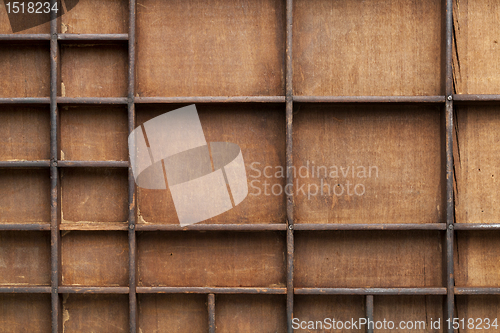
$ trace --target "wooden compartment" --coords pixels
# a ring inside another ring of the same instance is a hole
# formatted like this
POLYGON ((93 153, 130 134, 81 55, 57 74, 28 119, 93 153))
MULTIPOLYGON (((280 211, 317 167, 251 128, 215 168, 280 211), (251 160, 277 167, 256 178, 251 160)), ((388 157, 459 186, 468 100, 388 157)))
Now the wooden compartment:
MULTIPOLYGON (((299 327, 293 332, 343 332, 343 329, 332 329, 339 326, 333 326, 331 330, 327 328, 334 325, 331 319, 338 321, 347 322, 352 320, 356 321, 366 317, 365 300, 365 296, 325 295, 296 295, 294 298, 294 327, 299 327), (315 321, 322 321, 321 326, 315 321), (300 326, 310 328, 301 329, 300 326), (327 317, 331 320, 324 321, 327 317), (312 326, 309 326, 311 321, 313 321, 312 326), (302 324, 305 320, 306 324, 302 324), (317 330, 311 328, 317 328, 317 330)), ((358 329, 353 328, 348 332, 359 333, 364 333, 365 329, 358 327, 358 329)))
POLYGON ((498 246, 500 239, 500 235, 498 232, 478 231, 458 231, 456 236, 455 253, 455 285, 462 287, 500 287, 500 250, 498 246))
POLYGON ((0 231, 0 285, 16 285, 20 286, 33 285, 50 285, 50 235, 48 232, 8 231, 0 231))
POLYGON ((166 333, 187 332, 208 332, 208 323, 207 296, 198 294, 172 294, 168 295, 160 294, 138 294, 138 322, 139 332, 147 333, 150 332, 166 333))
POLYGON ((440 112, 438 107, 402 105, 365 105, 361 106, 342 105, 299 104, 295 111, 294 120, 294 156, 295 178, 294 182, 295 208, 294 213, 297 223, 435 223, 444 221, 443 163, 440 130, 440 112))
POLYGON ((0 187, 2 191, 0 198, 0 223, 5 222, 25 223, 26 222, 50 222, 50 215, 51 211, 50 204, 50 173, 48 168, 46 169, 0 169, 0 187))
POLYGON ((125 107, 108 106, 104 107, 100 106, 83 106, 79 107, 64 107, 60 112, 61 131, 60 146, 60 160, 128 160, 128 151, 127 140, 128 134, 127 115, 127 111, 125 107))
POLYGON ((294 281, 294 287, 442 287, 442 253, 441 234, 437 231, 324 231, 320 232, 295 232, 294 281))
POLYGON ((95 295, 69 294, 62 294, 62 332, 68 333, 71 332, 84 332, 103 333, 114 332, 118 333, 123 332, 129 332, 128 295, 107 295, 103 294, 95 295))
POLYGON ((126 222, 128 219, 128 194, 127 169, 99 168, 68 168, 61 171, 61 209, 62 223, 73 222, 126 222))
POLYGON ((362 1, 344 0, 339 1, 327 0, 314 1, 298 0, 294 2, 293 43, 293 73, 294 95, 440 95, 444 93, 441 74, 441 64, 444 51, 441 47, 442 41, 442 1, 434 0, 417 1, 405 0, 362 1))
POLYGON ((144 0, 137 5, 137 62, 136 91, 139 96, 181 96, 284 95, 284 59, 285 21, 284 2, 279 0, 255 0, 249 1, 237 0, 233 1, 223 0, 210 1, 204 0, 176 0, 172 1, 144 0))
POLYGON ((17 332, 44 333, 51 332, 51 299, 50 294, 0 294, 0 320, 2 332, 17 332))
POLYGON ((500 94, 500 54, 500 46, 499 3, 495 0, 471 1, 463 1, 453 0, 453 33, 454 42, 453 63, 454 89, 457 94, 500 94))
POLYGON ((3 147, 0 151, 0 160, 48 160, 50 157, 50 116, 48 107, 5 106, 2 106, 0 110, 0 147, 3 147))
POLYGON ((101 45, 97 46, 81 45, 62 45, 60 49, 61 55, 61 89, 57 89, 60 96, 67 97, 122 97, 127 96, 128 76, 127 77, 128 65, 128 55, 126 47, 119 45, 101 45))
POLYGON ((204 287, 283 287, 285 282, 285 240, 279 232, 254 233, 216 232, 177 232, 173 233, 155 232, 144 232, 137 236, 138 286, 204 287))
POLYGON ((283 295, 217 295, 215 303, 215 310, 216 330, 218 333, 247 332, 275 332, 279 333, 287 331, 286 320, 286 297, 283 295))
MULTIPOLYGON (((0 6, 0 34, 13 34, 13 28, 9 20, 7 9, 5 4, 10 0, 3 0, 0 6)), ((17 32, 19 34, 50 34, 50 22, 47 22, 40 25, 27 29, 17 32)), ((19 23, 26 23, 26 21, 30 21, 34 19, 28 15, 23 16, 23 21, 19 23)), ((40 17, 40 15, 38 15, 37 19, 43 20, 46 14, 42 14, 44 17, 40 17)), ((21 27, 24 24, 20 24, 21 27)), ((11 4, 12 7, 12 1, 11 4)))
POLYGON ((128 28, 129 14, 128 7, 129 3, 125 0, 80 0, 77 5, 68 12, 61 16, 60 32, 72 34, 105 34, 128 33, 128 28))
POLYGON ((465 319, 463 326, 460 321, 460 332, 470 333, 493 332, 498 331, 499 324, 498 319, 500 316, 500 299, 499 295, 461 295, 456 297, 457 317, 465 319))
POLYGON ((69 285, 94 286, 128 286, 128 275, 129 251, 127 233, 119 231, 108 232, 98 231, 93 232, 89 231, 66 231, 62 233, 61 241, 62 285, 69 285))
POLYGON ((48 45, 31 45, 27 46, 19 45, 1 45, 0 50, 0 79, 2 89, 0 89, 0 98, 31 97, 49 97, 50 91, 50 50, 48 45))
POLYGON ((498 161, 500 154, 500 106, 457 106, 455 114, 454 149, 455 187, 455 210, 457 223, 500 223, 500 195, 498 189, 500 174, 500 165, 498 161))
MULTIPOLYGON (((285 176, 268 178, 264 174, 264 168, 270 166, 274 175, 276 168, 280 167, 285 171, 285 111, 283 106, 277 105, 261 105, 257 104, 241 105, 237 104, 227 105, 218 105, 196 104, 205 137, 207 142, 231 142, 239 145, 245 164, 249 192, 245 200, 231 210, 207 220, 202 223, 226 223, 239 224, 262 223, 284 223, 286 214, 284 191, 271 193, 272 186, 283 189, 286 183, 285 176), (264 186, 268 186, 267 195, 264 186)), ((179 224, 170 190, 151 190, 137 187, 138 223, 154 223, 179 224)), ((148 120, 167 112, 185 106, 182 105, 147 106, 139 105, 137 109, 137 126, 141 125, 148 120)))

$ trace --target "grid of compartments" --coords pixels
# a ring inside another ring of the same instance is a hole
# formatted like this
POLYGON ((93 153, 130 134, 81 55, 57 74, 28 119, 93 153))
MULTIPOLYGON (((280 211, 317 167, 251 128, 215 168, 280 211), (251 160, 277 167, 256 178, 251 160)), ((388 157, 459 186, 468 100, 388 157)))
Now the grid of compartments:
MULTIPOLYGON (((4 5, 0 5, 0 183, 4 193, 0 198, 0 322, 6 332, 293 332, 292 318, 307 320, 366 318, 373 320, 414 321, 442 318, 441 331, 454 331, 446 327, 447 318, 495 318, 500 315, 499 234, 497 181, 500 120, 499 4, 495 0, 445 1, 265 0, 235 1, 81 0, 71 11, 45 24, 12 35, 4 5), (207 141, 231 141, 241 146, 249 183, 249 197, 234 209, 204 222, 180 228, 170 192, 136 188, 128 160, 127 137, 131 130, 156 116, 188 104, 196 104, 207 141), (298 171, 278 175, 279 168, 298 171)), ((476 332, 466 325, 464 332, 476 332)))

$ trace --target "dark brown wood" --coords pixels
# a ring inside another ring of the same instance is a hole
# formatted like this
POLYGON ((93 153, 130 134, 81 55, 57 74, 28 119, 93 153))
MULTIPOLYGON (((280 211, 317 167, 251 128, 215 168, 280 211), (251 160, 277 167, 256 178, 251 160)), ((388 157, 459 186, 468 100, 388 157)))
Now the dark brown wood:
POLYGON ((187 104, 196 103, 285 103, 285 96, 192 96, 190 97, 136 97, 135 100, 136 103, 147 104, 154 104, 177 103, 189 103, 187 104))
POLYGON ((39 104, 49 104, 50 102, 50 98, 44 97, 21 97, 17 98, 0 98, 0 104, 30 104, 34 105, 39 104))
POLYGON ((331 230, 446 230, 446 223, 422 223, 418 224, 414 223, 396 224, 344 224, 327 223, 323 224, 294 224, 294 230, 314 231, 331 230))
POLYGON ((456 295, 491 295, 489 294, 499 295, 500 293, 500 288, 477 287, 456 287, 455 286, 454 291, 456 295))
POLYGON ((58 292, 64 294, 72 294, 76 293, 81 294, 129 294, 129 287, 102 287, 104 286, 96 287, 74 286, 61 286, 58 288, 58 292))
POLYGON ((79 104, 83 105, 88 104, 97 104, 101 105, 116 104, 127 104, 128 100, 124 97, 58 97, 56 101, 60 104, 79 104))
POLYGON ((293 99, 295 102, 308 103, 420 103, 439 104, 445 102, 445 96, 294 96, 293 99))
POLYGON ((287 292, 287 288, 283 288, 269 287, 271 288, 263 287, 218 287, 149 287, 144 287, 140 286, 136 288, 138 293, 142 294, 147 293, 157 293, 174 294, 178 293, 201 294, 268 294, 281 294, 285 295, 287 292))
MULTIPOLYGON (((374 299, 373 295, 366 295, 365 300, 365 310, 366 314, 365 319, 366 317, 368 322, 373 321, 374 321, 374 299)), ((374 332, 374 328, 372 327, 367 327, 366 332, 368 333, 372 333, 374 332)))
POLYGON ((141 231, 188 231, 192 230, 203 231, 269 231, 286 230, 288 225, 284 224, 194 224, 187 226, 181 227, 180 225, 162 224, 140 224, 136 226, 136 230, 141 231))
POLYGON ((67 33, 63 34, 58 34, 58 40, 65 42, 72 42, 70 43, 79 42, 98 42, 103 41, 101 42, 120 41, 128 41, 128 34, 80 34, 67 33))
POLYGON ((421 287, 417 288, 295 288, 295 294, 312 295, 446 295, 447 291, 446 288, 424 288, 421 287))
POLYGON ((215 320, 215 295, 213 294, 208 294, 208 302, 207 300, 208 306, 208 329, 209 333, 215 333, 216 329, 215 320))
POLYGON ((42 294, 6 294, 0 293, 0 321, 3 332, 32 332, 37 333, 50 332, 51 326, 50 296, 42 294))

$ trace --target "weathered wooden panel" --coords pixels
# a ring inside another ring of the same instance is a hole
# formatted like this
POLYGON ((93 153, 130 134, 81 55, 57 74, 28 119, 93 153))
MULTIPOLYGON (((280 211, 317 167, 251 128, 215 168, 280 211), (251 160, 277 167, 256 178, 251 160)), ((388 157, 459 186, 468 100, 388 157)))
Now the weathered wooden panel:
POLYGON ((128 160, 128 152, 127 139, 128 133, 127 116, 127 112, 126 108, 109 106, 103 107, 85 107, 64 107, 60 117, 61 121, 60 160, 128 160))
POLYGON ((394 329, 391 330, 387 324, 385 329, 375 329, 376 332, 419 332, 423 333, 432 332, 445 332, 446 322, 443 322, 443 296, 374 296, 374 321, 392 321, 394 324, 394 329), (439 320, 440 322, 440 329, 435 322, 439 320))
POLYGON ((280 295, 218 295, 216 298, 216 310, 215 315, 217 333, 248 332, 274 332, 278 333, 287 331, 286 326, 286 300, 284 296, 280 295))
POLYGON ((339 231, 333 232, 295 232, 295 248, 294 287, 438 287, 442 286, 441 237, 440 233, 435 231, 405 231, 401 232, 391 231, 339 231))
POLYGON ((500 19, 500 3, 496 0, 471 1, 467 0, 453 0, 454 45, 453 64, 454 86, 455 92, 459 94, 500 94, 500 54, 500 27, 498 23, 500 19))
POLYGON ((138 307, 139 317, 138 322, 139 332, 146 333, 152 332, 159 333, 194 332, 208 332, 208 313, 206 301, 208 296, 197 294, 173 294, 169 295, 157 294, 138 294, 139 303, 138 307))
POLYGON ((61 244, 62 285, 99 286, 128 286, 128 240, 126 232, 71 231, 67 231, 62 233, 61 244))
MULTIPOLYGON (((259 223, 284 223, 286 214, 285 201, 284 191, 271 193, 272 185, 282 189, 285 185, 285 176, 267 178, 264 174, 264 167, 269 166, 273 171, 277 167, 285 168, 285 118, 283 106, 273 106, 253 104, 247 105, 207 105, 196 105, 205 136, 206 142, 232 142, 240 146, 244 160, 248 183, 249 194, 243 202, 231 210, 213 218, 203 221, 203 223, 234 223, 238 224, 259 223)), ((138 201, 139 223, 158 223, 175 224, 179 223, 170 191, 166 190, 150 190, 137 187, 137 193, 138 201)), ((154 117, 169 111, 181 107, 181 105, 166 105, 153 107, 137 106, 137 126, 154 117)))
POLYGON ((61 171, 61 195, 62 201, 61 208, 62 222, 125 222, 128 218, 128 207, 127 200, 128 196, 127 169, 91 168, 68 168, 61 171))
POLYGON ((500 250, 498 246, 500 235, 486 231, 474 232, 459 231, 457 235, 455 247, 455 284, 458 286, 475 287, 500 287, 500 250))
POLYGON ((0 77, 2 81, 0 92, 0 97, 48 97, 50 92, 50 62, 49 49, 48 45, 34 45, 30 46, 12 45, 2 45, 0 48, 0 77))
POLYGON ((344 0, 340 1, 326 0, 315 1, 299 0, 294 2, 294 22, 293 29, 294 43, 293 74, 294 94, 299 95, 438 95, 444 93, 441 77, 441 41, 442 35, 441 16, 442 12, 441 1, 435 0, 416 1, 404 0, 360 1, 344 0))
POLYGON ((455 114, 456 118, 454 138, 454 161, 456 182, 455 187, 455 200, 456 222, 461 223, 500 223, 500 197, 498 189, 498 180, 500 176, 500 164, 498 163, 500 150, 500 108, 495 106, 459 106, 455 114))
POLYGON ((72 46, 71 45, 61 47, 61 89, 58 89, 58 93, 62 96, 71 97, 118 97, 127 96, 127 75, 128 67, 127 48, 119 45, 89 46, 72 46))
POLYGON ((442 170, 444 161, 441 156, 440 121, 439 108, 435 107, 365 105, 361 106, 343 105, 298 105, 294 117, 294 164, 296 176, 294 183, 295 217, 298 223, 434 223, 443 221, 444 208, 442 202, 442 170))
MULTIPOLYGON (((13 2, 8 0, 0 0, 0 34, 12 34, 12 30, 5 5, 6 2, 13 2)), ((28 29, 18 32, 20 34, 50 34, 50 23, 48 22, 41 25, 28 29)), ((25 22, 30 22, 33 18, 26 14, 23 18, 19 17, 16 19, 21 19, 25 22)))
POLYGON ((49 109, 46 107, 30 107, 8 106, 2 106, 0 109, 0 147, 3 147, 0 151, 0 160, 41 160, 50 158, 50 120, 49 109))
POLYGON ((18 223, 29 222, 50 222, 50 174, 48 169, 2 169, 0 172, 0 187, 2 190, 0 197, 0 222, 14 222, 18 223))
POLYGON ((285 242, 283 237, 278 232, 254 233, 214 232, 178 232, 174 233, 152 232, 145 232, 138 235, 137 243, 138 271, 138 284, 144 286, 174 286, 251 287, 269 287, 284 286, 285 280, 285 265, 284 256, 285 242))
POLYGON ((49 294, 0 294, 0 332, 5 333, 17 332, 46 333, 51 332, 51 300, 49 294))
POLYGON ((227 1, 179 0, 170 1, 142 0, 137 3, 137 62, 136 91, 138 96, 201 96, 220 95, 224 96, 241 95, 284 95, 284 2, 280 0, 227 1))
POLYGON ((471 333, 493 332, 498 331, 498 319, 500 316, 500 297, 497 295, 465 295, 456 297, 458 317, 466 319, 463 325, 460 322, 460 332, 471 333), (496 327, 492 325, 497 325, 496 327))
POLYGON ((129 332, 129 327, 128 322, 129 318, 128 313, 128 295, 96 295, 64 294, 62 297, 62 332, 66 333, 75 332, 91 332, 95 333, 124 332, 129 332))
POLYGON ((50 234, 46 232, 8 231, 2 231, 0 234, 0 285, 50 285, 50 234))
POLYGON ((82 0, 70 11, 61 16, 60 32, 74 34, 99 34, 122 33, 128 33, 128 2, 121 0, 82 0))
MULTIPOLYGON (((364 296, 325 295, 324 295, 298 295, 294 297, 294 309, 295 327, 300 327, 293 332, 343 332, 343 329, 326 329, 331 326, 327 323, 334 324, 329 321, 325 321, 326 318, 333 319, 337 321, 347 322, 352 320, 356 321, 360 318, 366 318, 365 300, 364 296), (308 326, 310 321, 314 321, 313 326, 308 326), (309 329, 301 329, 300 326, 305 327, 309 327, 309 329), (315 321, 322 321, 321 326, 315 321), (300 325, 304 321, 308 323, 300 325), (311 329, 311 327, 319 329, 311 329)), ((357 329, 353 328, 348 332, 359 333, 364 333, 366 330, 358 325, 357 329)))

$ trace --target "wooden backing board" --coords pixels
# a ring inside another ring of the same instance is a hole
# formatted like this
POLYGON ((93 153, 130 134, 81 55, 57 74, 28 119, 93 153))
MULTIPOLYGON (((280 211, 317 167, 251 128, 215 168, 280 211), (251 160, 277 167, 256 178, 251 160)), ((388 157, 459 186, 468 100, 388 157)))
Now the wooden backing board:
MULTIPOLYGON (((461 332, 472 333, 476 333, 492 331, 499 329, 491 326, 486 330, 487 325, 486 318, 488 318, 491 325, 495 319, 500 317, 500 298, 496 295, 462 295, 456 297, 457 303, 457 317, 466 319, 465 324, 465 330, 461 330, 461 332), (469 328, 469 319, 473 319, 473 328, 469 328)), ((498 326, 498 318, 496 323, 498 326)))
POLYGON ((441 237, 438 231, 338 231, 307 232, 295 232, 294 277, 294 287, 322 287, 326 288, 341 287, 442 287, 441 237))
POLYGON ((314 1, 314 6, 309 0, 298 0, 294 2, 293 49, 293 82, 295 95, 443 95, 441 72, 442 50, 440 46, 442 37, 441 15, 442 15, 441 1, 435 0, 416 1, 406 0, 362 1, 343 0, 339 1, 325 0, 314 1))
POLYGON ((294 164, 296 175, 294 182, 295 206, 294 212, 297 223, 434 223, 443 221, 444 208, 442 204, 442 171, 444 161, 441 156, 439 107, 421 107, 405 105, 390 106, 374 105, 353 106, 349 105, 298 105, 294 115, 294 164))
POLYGON ((171 1, 151 0, 139 0, 137 4, 137 51, 136 92, 137 96, 183 96, 284 95, 284 18, 284 2, 280 0, 225 1, 175 0, 171 1))
POLYGON ((154 232, 144 232, 137 235, 137 247, 138 275, 137 282, 139 286, 212 287, 283 287, 285 282, 285 240, 279 232, 254 233, 220 232, 178 232, 174 233, 154 232))
MULTIPOLYGON (((204 134, 207 142, 231 142, 239 145, 244 160, 248 183, 249 193, 246 199, 233 209, 220 215, 207 220, 202 223, 231 223, 236 224, 259 223, 284 223, 286 213, 284 192, 272 194, 269 188, 277 184, 279 188, 284 188, 286 180, 284 176, 277 178, 268 178, 263 174, 265 166, 270 166, 273 170, 277 167, 285 168, 285 123, 284 107, 277 105, 210 105, 196 104, 204 134), (266 196, 265 185, 269 187, 266 196)), ((137 187, 138 223, 158 223, 175 224, 179 223, 171 195, 169 190, 150 190, 137 187)), ((137 106, 137 126, 154 117, 185 105, 154 106, 137 106)))
POLYGON ((0 294, 0 332, 19 332, 42 333, 50 332, 51 328, 51 300, 49 294, 0 294))

